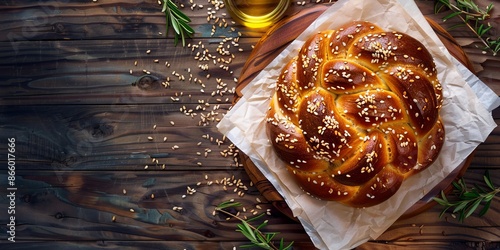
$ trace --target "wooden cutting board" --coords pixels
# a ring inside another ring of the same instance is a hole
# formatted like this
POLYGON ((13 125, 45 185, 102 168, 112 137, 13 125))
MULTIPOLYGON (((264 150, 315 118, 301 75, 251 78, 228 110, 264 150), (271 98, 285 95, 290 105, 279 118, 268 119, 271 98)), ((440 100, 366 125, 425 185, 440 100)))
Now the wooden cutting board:
MULTIPOLYGON (((282 20, 268 30, 255 46, 244 66, 241 73, 236 91, 235 102, 241 97, 241 90, 252 81, 253 78, 263 69, 287 46, 297 37, 320 15, 330 6, 326 5, 319 5, 314 7, 303 10, 282 20)), ((295 220, 283 197, 279 194, 273 186, 253 163, 248 156, 240 153, 240 159, 251 180, 263 196, 277 209, 289 217, 295 220)), ((462 165, 435 188, 425 197, 410 208, 400 219, 411 217, 424 211, 436 204, 429 196, 434 196, 440 193, 443 189, 447 192, 451 191, 452 187, 451 182, 459 179, 464 174, 471 162, 473 155, 470 155, 462 165)), ((474 71, 473 66, 466 54, 451 35, 433 20, 427 18, 427 20, 451 54, 471 71, 474 71)))

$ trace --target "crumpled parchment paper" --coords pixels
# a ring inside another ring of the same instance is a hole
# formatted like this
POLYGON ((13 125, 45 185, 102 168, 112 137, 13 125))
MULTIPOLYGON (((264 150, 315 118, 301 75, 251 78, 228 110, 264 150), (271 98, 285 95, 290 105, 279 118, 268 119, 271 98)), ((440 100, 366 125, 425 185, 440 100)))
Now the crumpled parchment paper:
POLYGON ((496 94, 451 56, 427 22, 413 0, 361 0, 355 1, 341 0, 330 7, 262 71, 243 91, 243 96, 221 121, 217 128, 230 139, 242 152, 250 157, 254 163, 285 199, 294 214, 300 221, 316 246, 321 249, 351 249, 371 239, 376 239, 416 202, 462 164, 475 148, 486 139, 496 125, 490 112, 500 104, 500 99, 496 94), (336 202, 318 200, 307 195, 298 187, 284 167, 284 163, 277 157, 268 139, 265 127, 265 118, 270 99, 275 90, 275 81, 283 65, 296 55, 305 40, 319 30, 334 29, 353 20, 369 21, 388 30, 392 30, 408 34, 422 42, 434 57, 439 72, 438 77, 442 84, 445 98, 441 114, 446 130, 445 144, 437 160, 427 169, 405 181, 396 194, 384 203, 368 208, 352 208, 336 202))

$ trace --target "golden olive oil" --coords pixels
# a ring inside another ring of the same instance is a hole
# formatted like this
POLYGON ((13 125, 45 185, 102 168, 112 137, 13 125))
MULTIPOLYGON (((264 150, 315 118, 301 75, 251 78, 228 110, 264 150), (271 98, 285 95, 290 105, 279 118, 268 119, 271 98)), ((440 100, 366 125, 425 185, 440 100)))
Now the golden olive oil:
POLYGON ((290 3, 290 0, 225 0, 225 6, 227 10, 233 19, 241 24, 251 28, 264 28, 270 26, 278 21, 285 13, 290 3))

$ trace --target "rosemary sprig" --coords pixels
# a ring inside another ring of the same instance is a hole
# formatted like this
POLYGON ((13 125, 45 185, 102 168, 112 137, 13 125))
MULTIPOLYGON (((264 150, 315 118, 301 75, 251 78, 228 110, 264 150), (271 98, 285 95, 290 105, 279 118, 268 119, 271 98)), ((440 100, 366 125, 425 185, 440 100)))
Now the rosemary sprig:
POLYGON ((284 240, 282 237, 278 246, 273 244, 273 239, 278 233, 274 232, 268 233, 264 233, 260 231, 263 227, 267 226, 268 221, 266 220, 260 224, 256 227, 252 226, 249 222, 254 221, 262 217, 264 213, 261 214, 246 220, 225 210, 225 209, 238 207, 242 205, 241 203, 237 202, 230 201, 226 201, 219 204, 215 209, 217 211, 225 214, 240 221, 242 223, 237 224, 238 229, 235 231, 241 232, 249 241, 250 239, 251 244, 244 245, 240 246, 243 248, 258 247, 265 249, 280 250, 288 250, 292 249, 293 242, 285 246, 284 240))
POLYGON ((483 9, 476 4, 473 0, 457 0, 453 1, 447 0, 437 0, 435 4, 435 13, 439 13, 445 7, 453 12, 444 17, 443 16, 443 21, 456 17, 460 18, 463 25, 467 26, 480 40, 483 44, 485 50, 490 50, 495 57, 500 50, 500 36, 495 39, 488 36, 488 32, 492 27, 487 20, 490 18, 490 14, 494 6, 492 3, 487 6, 483 9))
POLYGON ((179 41, 179 37, 182 42, 182 46, 185 46, 185 39, 192 36, 195 30, 187 23, 191 22, 190 18, 182 12, 172 0, 159 0, 164 4, 161 11, 165 13, 166 19, 166 29, 167 35, 171 26, 174 31, 174 44, 177 45, 179 41))
POLYGON ((454 187, 453 194, 455 199, 451 200, 447 198, 443 191, 441 193, 441 198, 436 197, 432 198, 439 204, 445 207, 440 214, 441 218, 449 209, 453 208, 452 212, 453 214, 458 213, 458 218, 460 222, 462 222, 471 215, 472 215, 481 203, 483 206, 478 216, 483 216, 488 210, 495 195, 500 192, 500 187, 495 187, 492 182, 488 171, 486 171, 483 177, 487 190, 475 184, 473 188, 468 188, 463 178, 462 178, 457 182, 452 183, 454 187))

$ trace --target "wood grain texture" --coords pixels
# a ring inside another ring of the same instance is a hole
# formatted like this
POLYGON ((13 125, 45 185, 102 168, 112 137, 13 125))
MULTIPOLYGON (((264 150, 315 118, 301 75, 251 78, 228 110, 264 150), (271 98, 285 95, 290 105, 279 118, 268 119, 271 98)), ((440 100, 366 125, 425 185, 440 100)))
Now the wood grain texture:
MULTIPOLYGON (((23 188, 18 193, 19 200, 17 210, 19 216, 17 232, 19 241, 34 241, 59 240, 70 241, 77 246, 84 246, 91 242, 126 241, 130 243, 155 240, 162 247, 171 246, 176 241, 192 242, 194 246, 200 240, 209 242, 244 241, 241 234, 234 232, 236 220, 226 221, 226 217, 212 214, 214 206, 226 199, 238 199, 247 209, 246 215, 251 216, 251 208, 263 213, 270 209, 272 216, 265 216, 271 225, 268 229, 282 232, 282 237, 300 242, 309 241, 300 224, 281 215, 255 188, 250 186, 248 177, 241 169, 233 171, 145 171, 57 171, 18 172, 22 177, 18 185, 23 188), (224 191, 222 183, 225 178, 232 180, 239 180, 250 189, 242 198, 233 191, 234 185, 224 191), (188 186, 198 191, 183 198, 188 186), (175 211, 173 207, 183 207, 182 211, 175 211), (256 209, 256 204, 262 208, 256 209), (261 201, 256 203, 257 197, 261 201), (213 184, 207 185, 210 180, 213 184)), ((440 207, 435 207, 427 212, 408 219, 398 221, 373 242, 366 245, 383 242, 387 246, 402 246, 416 244, 432 246, 452 245, 454 241, 467 242, 495 242, 500 236, 500 225, 497 219, 500 214, 500 199, 496 198, 490 211, 483 218, 473 217, 461 223, 449 215, 439 219, 440 207)), ((482 179, 482 172, 467 172, 466 177, 470 185, 476 184, 481 185, 482 179)), ((500 172, 496 169, 492 174, 494 183, 500 182, 500 172)), ((3 173, 1 178, 7 177, 3 173)))
MULTIPOLYGON (((95 105, 73 105, 1 106, 0 124, 4 124, 0 133, 1 138, 16 137, 20 168, 24 170, 86 170, 113 169, 130 170, 143 169, 147 164, 153 169, 159 169, 165 164, 168 168, 181 169, 200 169, 200 162, 205 169, 223 169, 235 166, 234 155, 226 156, 225 152, 232 152, 230 143, 215 129, 216 119, 220 119, 230 106, 221 104, 218 110, 198 111, 196 116, 189 116, 179 110, 183 107, 195 110, 197 104, 175 104, 164 105, 127 105, 123 104, 95 105)), ((6 151, 6 143, 0 147, 6 151)))
POLYGON ((50 104, 121 104, 156 103, 161 104, 179 102, 176 98, 181 98, 183 103, 195 103, 201 100, 211 103, 221 102, 228 103, 232 102, 234 80, 236 73, 244 64, 246 56, 251 50, 252 39, 241 42, 239 46, 227 50, 233 53, 238 52, 234 59, 229 56, 217 55, 217 49, 220 45, 207 39, 200 40, 204 48, 180 48, 172 49, 173 45, 170 40, 162 39, 140 40, 45 41, 15 43, 17 50, 12 50, 10 43, 0 43, 0 56, 5 59, 0 63, 0 86, 3 90, 0 94, 0 102, 5 105, 50 104), (210 57, 206 56, 204 60, 194 59, 203 57, 198 55, 209 51, 210 57), (199 70, 200 65, 205 65, 210 70, 199 70), (143 76, 149 76, 149 81, 141 81, 143 76), (213 62, 212 58, 219 58, 221 62, 213 62), (222 61, 232 60, 230 66, 222 61), (228 69, 220 68, 227 65, 228 69), (237 51, 240 47, 244 51, 237 51))
MULTIPOLYGON (((270 221, 266 230, 282 232, 276 237, 295 242, 295 249, 315 249, 301 225, 278 210, 251 185, 249 176, 234 157, 239 152, 216 129, 217 122, 231 107, 238 80, 253 47, 267 30, 252 30, 233 23, 223 9, 216 10, 211 1, 195 0, 193 11, 188 0, 180 0, 196 32, 188 47, 174 46, 171 32, 165 39, 164 16, 155 0, 78 0, 72 1, 0 0, 0 140, 16 137, 16 243, 7 242, 6 225, 0 231, 0 249, 233 249, 249 242, 236 230, 237 221, 212 213, 215 204, 232 198, 243 203, 249 217, 252 209, 272 213, 262 218, 270 221), (247 189, 241 197, 234 181, 240 179, 247 189), (216 24, 216 17, 227 22, 227 26, 216 24), (219 185, 225 178, 229 178, 231 185, 219 185), (197 190, 193 195, 188 194, 188 186, 197 190), (170 78, 168 89, 161 84, 170 78), (206 21, 210 11, 215 18, 206 21), (149 72, 150 78, 140 78, 149 72)), ((462 224, 449 214, 439 219, 440 208, 436 206, 424 213, 397 222, 377 239, 361 245, 356 249, 497 249, 500 243, 499 199, 495 198, 489 212, 483 218, 475 215, 462 224)), ((488 54, 484 55, 477 47, 478 41, 466 30, 447 30, 462 46, 482 81, 500 94, 500 60, 488 54)), ((480 145, 464 178, 470 184, 481 184, 483 171, 490 169, 494 183, 500 183, 500 129, 496 128, 484 143, 480 145)), ((7 225, 7 171, 1 167, 0 179, 0 224, 7 225)), ((433 1, 415 1, 424 14, 445 28, 453 23, 443 23, 440 18, 445 14, 433 14, 433 1)), ((318 5, 311 2, 304 5, 292 4, 288 16, 318 5)), ((492 112, 496 122, 500 125, 500 110, 492 112)), ((0 141, 0 155, 7 151, 7 144, 0 141)), ((492 21, 498 23, 498 15, 496 11, 492 21)), ((4 156, 0 161, 3 167, 7 162, 4 156)))
MULTIPOLYGON (((271 207, 250 184, 243 171, 169 171, 103 171, 37 171, 34 175, 29 172, 18 171, 22 177, 18 185, 24 187, 17 194, 20 199, 17 208, 18 219, 17 236, 18 240, 53 240, 88 241, 104 239, 129 240, 220 241, 243 240, 242 235, 234 231, 236 220, 227 221, 224 215, 213 215, 214 207, 218 204, 229 199, 238 199, 249 211, 240 213, 251 218, 253 209, 259 213, 266 213, 271 207), (234 189, 242 190, 242 185, 249 188, 244 197, 240 197, 234 189), (187 194, 188 187, 195 189, 197 193, 187 194), (231 182, 240 180, 242 184, 237 186, 231 182), (261 199, 261 203, 256 203, 257 196, 261 199), (256 204, 261 205, 260 209, 255 208, 256 204), (175 210, 175 207, 182 207, 182 210, 175 210), (224 184, 226 178, 231 181, 224 184)), ((307 239, 301 225, 277 215, 264 217, 275 225, 274 230, 286 228, 289 238, 307 239)))

